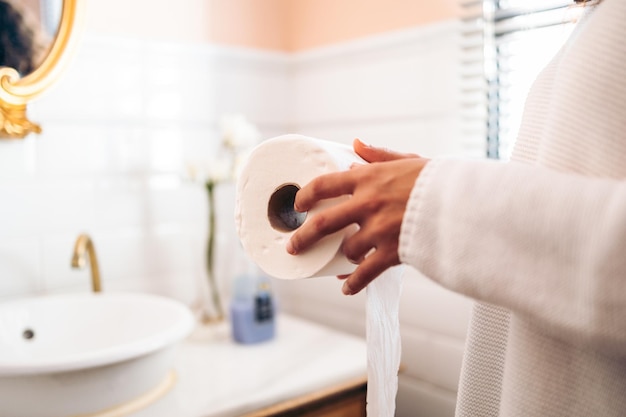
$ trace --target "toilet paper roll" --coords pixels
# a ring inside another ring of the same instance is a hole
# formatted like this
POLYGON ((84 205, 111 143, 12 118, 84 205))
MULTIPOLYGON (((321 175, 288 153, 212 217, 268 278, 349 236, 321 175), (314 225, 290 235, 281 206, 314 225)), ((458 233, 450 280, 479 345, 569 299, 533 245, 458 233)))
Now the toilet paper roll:
POLYGON ((323 200, 307 213, 296 213, 293 207, 295 193, 317 176, 333 172, 347 170, 354 163, 366 163, 350 147, 337 143, 294 134, 276 137, 263 142, 253 150, 238 179, 235 215, 238 233, 245 251, 264 272, 273 277, 284 279, 298 279, 320 276, 350 274, 356 266, 349 262, 340 250, 343 239, 356 231, 356 224, 325 237, 308 250, 294 257, 286 252, 287 241, 299 226, 308 221, 318 212, 344 201, 348 196, 323 200))
MULTIPOLYGON (((236 219, 238 233, 245 251, 264 272, 277 278, 288 279, 298 279, 329 275, 349 274, 357 267, 349 262, 341 252, 341 244, 345 238, 356 231, 356 224, 326 237, 308 250, 296 256, 286 253, 286 243, 297 228, 313 217, 316 213, 341 202, 350 197, 346 196, 321 201, 305 215, 295 212, 293 205, 296 191, 319 175, 349 169, 353 163, 366 163, 350 148, 344 145, 297 135, 285 135, 264 142, 254 149, 239 178, 237 186, 236 219)), ((368 357, 367 415, 371 417, 393 417, 395 413, 395 398, 397 390, 397 376, 400 358, 400 338, 398 308, 402 285, 401 268, 397 267, 387 270, 367 287, 367 326, 366 330, 368 357)))

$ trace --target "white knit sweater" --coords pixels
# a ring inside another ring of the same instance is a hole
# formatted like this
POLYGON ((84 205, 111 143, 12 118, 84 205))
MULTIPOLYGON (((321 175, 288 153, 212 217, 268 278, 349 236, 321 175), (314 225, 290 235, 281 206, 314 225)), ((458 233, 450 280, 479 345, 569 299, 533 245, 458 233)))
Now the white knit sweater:
POLYGON ((538 78, 530 94, 513 158, 510 163, 437 159, 430 162, 418 178, 405 214, 400 240, 400 259, 447 288, 478 300, 470 326, 457 402, 457 416, 568 416, 626 416, 626 0, 605 0, 580 22, 570 40, 538 78))

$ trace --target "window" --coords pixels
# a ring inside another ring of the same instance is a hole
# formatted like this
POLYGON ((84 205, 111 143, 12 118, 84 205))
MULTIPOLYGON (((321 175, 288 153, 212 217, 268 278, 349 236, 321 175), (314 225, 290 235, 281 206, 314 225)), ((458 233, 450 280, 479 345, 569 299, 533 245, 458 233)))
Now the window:
POLYGON ((481 138, 485 144, 485 155, 491 158, 509 159, 517 135, 527 93, 536 76, 555 54, 569 36, 582 10, 570 0, 466 0, 461 3, 464 10, 463 29, 463 64, 462 83, 464 134, 481 138))

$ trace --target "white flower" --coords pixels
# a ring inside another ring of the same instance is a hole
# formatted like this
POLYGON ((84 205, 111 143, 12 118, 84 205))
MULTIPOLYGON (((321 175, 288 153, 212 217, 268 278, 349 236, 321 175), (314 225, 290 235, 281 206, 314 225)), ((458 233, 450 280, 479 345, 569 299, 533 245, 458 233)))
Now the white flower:
POLYGON ((212 158, 207 161, 192 163, 187 163, 187 176, 190 181, 202 184, 208 183, 210 182, 216 184, 221 182, 225 182, 233 178, 233 162, 230 157, 224 157, 222 158, 212 158))
POLYGON ((229 158, 213 158, 209 163, 207 169, 207 182, 212 182, 215 184, 227 181, 232 179, 233 171, 233 161, 229 158))
POLYGON ((187 178, 194 182, 202 184, 216 184, 236 180, 239 172, 252 149, 261 139, 260 133, 254 125, 247 121, 243 115, 237 114, 231 114, 222 116, 220 123, 221 140, 217 149, 212 153, 211 157, 203 160, 196 160, 187 162, 187 178))
POLYGON ((242 114, 228 114, 221 117, 220 126, 223 146, 229 149, 236 151, 242 149, 250 148, 256 145, 260 139, 260 133, 255 125, 251 124, 242 114))

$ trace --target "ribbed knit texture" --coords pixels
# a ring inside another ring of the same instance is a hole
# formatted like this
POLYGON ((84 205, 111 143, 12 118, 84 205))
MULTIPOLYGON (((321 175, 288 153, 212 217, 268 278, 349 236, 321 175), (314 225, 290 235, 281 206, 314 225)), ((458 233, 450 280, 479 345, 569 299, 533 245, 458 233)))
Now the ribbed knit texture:
POLYGON ((626 0, 605 0, 580 22, 572 37, 538 78, 527 100, 523 121, 511 163, 433 159, 419 176, 408 204, 400 239, 400 258, 443 286, 478 300, 470 325, 457 401, 457 416, 613 417, 626 415, 626 0))

